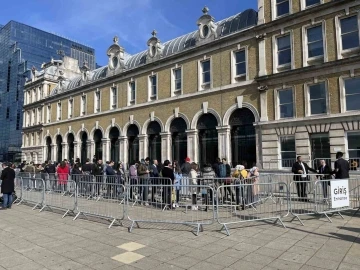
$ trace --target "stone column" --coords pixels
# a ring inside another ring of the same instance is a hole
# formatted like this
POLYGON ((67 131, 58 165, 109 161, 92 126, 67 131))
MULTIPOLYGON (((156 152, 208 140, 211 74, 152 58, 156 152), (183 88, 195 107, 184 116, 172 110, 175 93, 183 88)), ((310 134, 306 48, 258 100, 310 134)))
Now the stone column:
POLYGON ((102 158, 104 162, 109 161, 110 161, 110 139, 106 138, 103 138, 102 141, 102 152, 103 152, 102 156, 103 156, 102 158))
POLYGON ((263 24, 265 23, 264 6, 264 0, 258 0, 258 25, 263 24))
POLYGON ((148 155, 148 136, 146 135, 139 135, 139 158, 141 159, 145 159, 148 155))
POLYGON ((87 143, 87 153, 89 157, 90 161, 92 161, 93 157, 95 154, 95 144, 93 140, 88 140, 87 143))
POLYGON ((218 134, 218 157, 222 158, 226 158, 226 159, 230 165, 231 162, 231 154, 230 147, 231 149, 230 136, 230 126, 218 126, 220 127, 216 127, 218 134))
POLYGON ((192 161, 197 162, 198 162, 198 146, 199 142, 198 137, 198 131, 195 129, 191 130, 186 130, 187 136, 187 152, 188 156, 192 161))
POLYGON ((130 161, 127 159, 129 159, 128 154, 128 138, 125 136, 120 136, 119 139, 119 157, 122 162, 124 162, 124 168, 128 168, 128 165, 130 161))
POLYGON ((163 163, 166 160, 171 160, 171 133, 169 132, 165 132, 160 134, 161 136, 161 157, 163 163))
POLYGON ((42 159, 43 162, 47 161, 47 146, 42 146, 42 154, 43 152, 42 156, 43 158, 42 157, 43 161, 42 159))
POLYGON ((266 33, 258 35, 256 37, 258 41, 258 45, 259 63, 259 71, 258 76, 260 77, 266 75, 267 75, 266 66, 266 46, 265 48, 266 43, 265 41, 266 33))
POLYGON ((55 162, 57 162, 57 146, 56 144, 52 144, 51 146, 51 150, 52 160, 55 162))
POLYGON ((69 149, 68 144, 67 142, 63 142, 62 145, 62 160, 67 159, 69 159, 68 152, 69 149))
POLYGON ((260 121, 264 122, 267 121, 268 121, 267 101, 267 93, 268 87, 266 86, 260 86, 258 88, 260 95, 260 121))

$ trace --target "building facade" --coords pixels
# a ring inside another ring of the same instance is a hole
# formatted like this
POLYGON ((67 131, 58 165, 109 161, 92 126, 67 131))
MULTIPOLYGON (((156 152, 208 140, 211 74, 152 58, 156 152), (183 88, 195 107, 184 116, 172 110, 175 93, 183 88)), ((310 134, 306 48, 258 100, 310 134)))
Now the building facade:
MULTIPOLYGON (((186 156, 201 164, 214 162, 217 157, 225 157, 232 164, 246 163, 248 167, 256 164, 266 169, 276 169, 288 166, 286 161, 294 162, 296 155, 303 155, 308 161, 320 158, 334 158, 336 151, 344 151, 351 157, 359 157, 360 83, 360 31, 360 5, 358 1, 342 0, 258 0, 258 11, 247 10, 216 23, 206 7, 197 22, 198 30, 162 44, 155 30, 147 43, 148 49, 127 58, 116 37, 107 52, 109 59, 108 65, 92 71, 82 66, 78 75, 61 76, 55 80, 48 97, 23 105, 28 118, 24 117, 23 154, 25 159, 41 162, 48 159, 55 160, 92 157, 107 160, 121 160, 126 163, 146 157, 162 161, 166 159, 183 161, 186 156), (40 125, 31 125, 34 114, 38 109, 46 120, 40 125)), ((26 85, 25 91, 29 91, 38 80, 26 85)))
POLYGON ((91 69, 95 69, 95 50, 89 47, 59 36, 13 21, 11 21, 5 25, 0 27, 0 120, 1 124, 0 135, 0 160, 19 161, 21 156, 22 134, 21 136, 23 108, 23 92, 25 81, 31 76, 30 71, 33 68, 40 70, 43 63, 48 62, 53 58, 57 58, 63 55, 70 56, 82 62, 86 61, 91 69))

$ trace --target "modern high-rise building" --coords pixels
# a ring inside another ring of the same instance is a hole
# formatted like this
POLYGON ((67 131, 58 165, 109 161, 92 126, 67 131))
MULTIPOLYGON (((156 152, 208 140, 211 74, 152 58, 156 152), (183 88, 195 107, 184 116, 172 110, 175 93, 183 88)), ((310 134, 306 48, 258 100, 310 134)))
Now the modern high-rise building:
POLYGON ((11 21, 4 25, 0 25, 0 124, 0 161, 5 160, 12 161, 21 159, 21 147, 22 141, 21 130, 22 128, 23 90, 26 80, 30 78, 30 73, 32 68, 40 70, 43 63, 48 62, 53 58, 58 59, 64 56, 69 56, 78 60, 79 63, 87 62, 87 66, 91 69, 95 69, 95 50, 90 47, 57 35, 43 31, 33 27, 15 21, 11 21))

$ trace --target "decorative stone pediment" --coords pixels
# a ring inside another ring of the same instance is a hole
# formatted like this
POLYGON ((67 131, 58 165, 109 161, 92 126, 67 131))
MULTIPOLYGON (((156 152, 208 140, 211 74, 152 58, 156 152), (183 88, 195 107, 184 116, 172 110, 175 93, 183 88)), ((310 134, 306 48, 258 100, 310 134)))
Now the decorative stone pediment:
POLYGON ((209 42, 215 40, 217 37, 217 26, 215 23, 215 18, 208 14, 209 10, 206 6, 202 9, 203 15, 198 19, 197 24, 199 28, 199 33, 197 41, 197 43, 201 45, 201 44, 209 42))
POLYGON ((108 65, 108 69, 110 72, 113 71, 113 73, 118 73, 125 69, 124 52, 124 48, 119 45, 118 43, 119 39, 116 35, 113 39, 114 44, 111 45, 107 51, 107 54, 109 58, 108 65))
POLYGON ((60 74, 58 78, 58 88, 57 86, 58 92, 62 92, 67 89, 67 88, 69 84, 69 80, 66 78, 65 77, 63 71, 59 71, 60 74))
POLYGON ((154 31, 153 29, 152 36, 147 42, 148 50, 146 61, 149 62, 151 62, 160 59, 162 56, 163 49, 164 47, 161 43, 160 39, 156 37, 157 33, 155 29, 154 31))

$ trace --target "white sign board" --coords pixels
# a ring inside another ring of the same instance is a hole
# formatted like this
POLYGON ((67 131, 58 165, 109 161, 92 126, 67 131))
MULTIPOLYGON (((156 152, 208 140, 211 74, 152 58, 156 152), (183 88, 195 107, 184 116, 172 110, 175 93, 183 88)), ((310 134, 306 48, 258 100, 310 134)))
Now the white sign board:
POLYGON ((330 181, 331 185, 331 194, 332 208, 336 208, 347 207, 350 205, 348 179, 344 179, 346 180, 336 180, 330 181))

